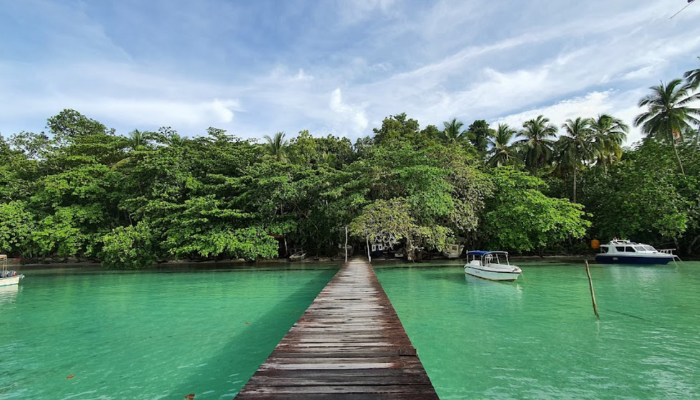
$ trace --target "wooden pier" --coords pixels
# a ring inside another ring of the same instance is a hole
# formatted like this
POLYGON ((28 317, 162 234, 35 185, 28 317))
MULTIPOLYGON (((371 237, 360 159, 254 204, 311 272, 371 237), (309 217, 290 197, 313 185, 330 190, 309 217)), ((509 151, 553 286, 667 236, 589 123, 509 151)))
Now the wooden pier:
POLYGON ((345 264, 318 296, 238 394, 237 399, 439 399, 397 315, 380 284, 371 265, 362 259, 354 259, 345 264))

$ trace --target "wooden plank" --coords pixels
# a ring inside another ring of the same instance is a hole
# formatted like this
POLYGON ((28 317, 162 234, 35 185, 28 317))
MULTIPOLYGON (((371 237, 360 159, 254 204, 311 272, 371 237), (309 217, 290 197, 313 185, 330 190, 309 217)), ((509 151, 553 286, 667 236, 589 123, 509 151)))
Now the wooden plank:
POLYGON ((283 398, 287 400, 326 400, 330 399, 335 400, 407 400, 420 399, 427 400, 431 399, 440 400, 433 390, 432 394, 429 392, 417 394, 413 393, 338 393, 334 394, 320 393, 288 394, 281 395, 277 394, 266 394, 250 393, 245 395, 245 399, 260 400, 275 400, 283 398))
POLYGON ((370 264, 360 259, 353 259, 344 266, 321 292, 236 397, 238 399, 318 399, 325 398, 340 399, 438 399, 434 389, 396 313, 383 290, 370 264))
POLYGON ((332 395, 344 393, 404 393, 417 394, 426 391, 425 385, 407 385, 403 384, 389 385, 384 384, 380 385, 303 385, 281 386, 252 386, 247 390, 254 393, 267 394, 300 394, 319 393, 332 394, 332 395))

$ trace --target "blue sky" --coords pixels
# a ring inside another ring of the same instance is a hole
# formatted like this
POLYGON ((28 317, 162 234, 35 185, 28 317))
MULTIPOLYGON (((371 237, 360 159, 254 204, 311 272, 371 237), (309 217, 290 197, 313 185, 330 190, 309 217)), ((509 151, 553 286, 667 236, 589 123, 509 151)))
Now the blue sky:
MULTIPOLYGON (((43 131, 47 118, 66 108, 75 109, 124 135, 133 129, 150 130, 169 125, 184 136, 200 136, 211 125, 243 138, 258 138, 283 130, 289 137, 306 128, 315 136, 336 135, 353 139, 371 134, 386 116, 405 112, 424 126, 457 118, 467 125, 476 119, 520 127, 523 121, 543 113, 559 126, 568 118, 610 113, 630 123, 640 111, 636 104, 650 86, 682 76, 684 71, 700 67, 700 4, 692 4, 673 19, 669 18, 687 3, 682 0, 531 0, 527 2, 375 0, 248 1, 220 0, 122 0, 116 1, 26 0, 0 2, 0 133, 6 137, 20 131, 43 131)), ((628 143, 640 138, 635 129, 628 143)))

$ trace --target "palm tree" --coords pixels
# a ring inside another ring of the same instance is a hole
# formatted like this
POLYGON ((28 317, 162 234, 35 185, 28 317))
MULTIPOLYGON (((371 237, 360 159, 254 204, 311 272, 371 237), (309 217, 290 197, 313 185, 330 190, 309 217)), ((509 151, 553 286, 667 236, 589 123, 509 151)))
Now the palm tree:
POLYGON ((579 117, 574 120, 568 119, 562 126, 565 132, 559 138, 556 144, 557 154, 557 161, 559 168, 563 171, 573 170, 573 192, 572 201, 576 203, 577 183, 577 171, 586 163, 593 160, 596 155, 596 151, 593 140, 593 131, 591 128, 591 120, 579 117))
POLYGON ((549 119, 539 115, 536 119, 532 119, 523 123, 523 130, 518 133, 516 137, 524 137, 515 143, 523 148, 522 154, 526 167, 532 170, 539 168, 551 160, 553 152, 553 142, 550 138, 556 136, 557 130, 556 126, 549 123, 549 119))
POLYGON ((181 147, 184 143, 186 140, 186 138, 182 136, 175 132, 171 132, 166 138, 166 142, 168 146, 173 147, 181 147))
POLYGON ((459 143, 465 139, 466 135, 465 131, 461 131, 462 126, 465 125, 461 121, 457 121, 454 117, 451 121, 447 121, 443 122, 444 130, 440 132, 439 137, 445 142, 449 144, 459 143))
POLYGON ((288 141, 284 140, 285 134, 284 132, 278 132, 271 138, 268 134, 263 137, 268 141, 266 146, 269 154, 276 158, 280 161, 285 161, 287 158, 287 151, 288 141))
POLYGON ((626 139, 630 127, 620 120, 607 114, 601 114, 595 119, 591 119, 591 123, 590 127, 593 132, 593 136, 597 153, 596 165, 603 165, 605 173, 607 171, 607 166, 621 159, 622 153, 622 144, 626 139))
POLYGON ((487 150, 489 139, 496 133, 490 129, 488 123, 484 120, 475 120, 468 128, 465 135, 471 143, 477 150, 480 154, 485 154, 487 150))
MULTIPOLYGON (((700 85, 700 68, 691 70, 685 72, 684 77, 685 78, 688 85, 694 90, 696 90, 700 85)), ((700 57, 697 58, 700 60, 700 57)))
POLYGON ((488 153, 489 157, 488 161, 487 161, 490 166, 496 167, 504 165, 512 165, 518 161, 516 147, 508 144, 515 136, 518 132, 505 124, 499 124, 495 134, 493 137, 488 138, 488 142, 491 148, 488 153))
POLYGON ((129 137, 127 139, 129 148, 135 151, 136 150, 141 149, 148 144, 148 137, 147 133, 142 132, 136 129, 129 133, 129 137))
POLYGON ((643 132, 647 134, 647 138, 658 139, 672 144, 682 174, 685 175, 682 163, 677 150, 677 142, 683 139, 682 134, 691 124, 700 125, 700 120, 694 116, 700 115, 700 109, 687 106, 693 101, 700 98, 699 94, 690 94, 691 87, 683 84, 681 79, 674 79, 665 86, 662 81, 658 86, 650 87, 652 94, 647 95, 639 101, 638 107, 647 107, 647 111, 637 116, 634 121, 634 126, 641 126, 643 132))

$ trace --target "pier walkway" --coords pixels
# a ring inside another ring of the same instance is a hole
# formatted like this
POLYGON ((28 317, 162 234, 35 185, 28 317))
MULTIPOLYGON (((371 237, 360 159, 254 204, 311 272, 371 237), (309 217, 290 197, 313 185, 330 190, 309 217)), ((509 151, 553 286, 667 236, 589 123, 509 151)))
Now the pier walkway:
POLYGON ((344 265, 285 336, 236 397, 240 400, 255 399, 439 399, 397 315, 380 284, 371 265, 363 259, 353 259, 344 265))

